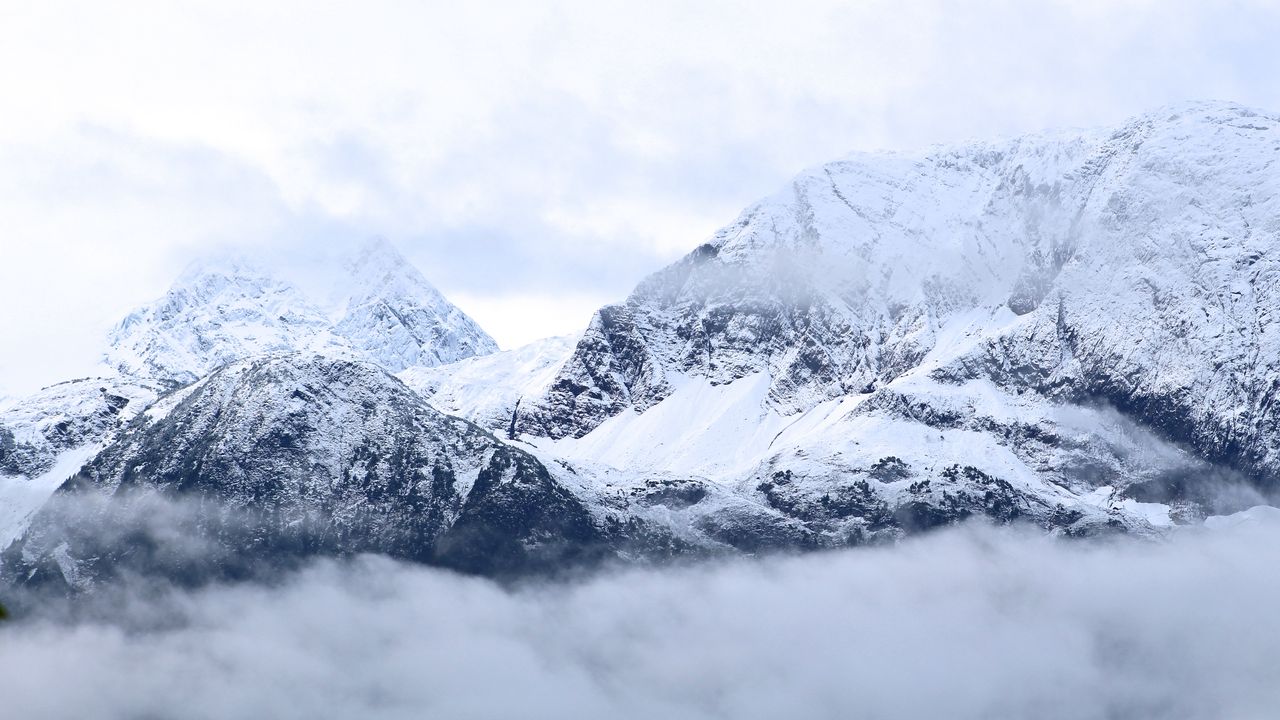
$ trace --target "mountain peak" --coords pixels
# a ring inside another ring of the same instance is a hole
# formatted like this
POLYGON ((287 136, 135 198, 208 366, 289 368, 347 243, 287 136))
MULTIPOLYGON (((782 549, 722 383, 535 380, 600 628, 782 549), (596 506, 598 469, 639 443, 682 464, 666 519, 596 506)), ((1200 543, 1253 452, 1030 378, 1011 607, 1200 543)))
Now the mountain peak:
POLYGON ((389 242, 382 238, 374 238, 365 243, 346 265, 351 279, 351 291, 345 315, 335 328, 356 347, 393 372, 398 372, 412 366, 434 366, 498 351, 498 345, 478 324, 450 302, 389 242))
POLYGON ((191 382, 217 367, 258 353, 294 349, 338 349, 343 345, 328 329, 328 322, 321 311, 292 286, 240 256, 222 256, 191 263, 161 298, 132 312, 110 331, 104 361, 115 370, 126 375, 191 382))
POLYGON ((1138 120, 1147 118, 1159 120, 1167 120, 1185 117, 1197 117, 1212 120, 1221 120, 1241 117, 1270 116, 1266 111, 1241 104, 1233 101, 1206 99, 1176 101, 1159 107, 1138 116, 1138 120))
POLYGON ((105 364, 126 375, 190 382, 225 364, 264 353, 284 351, 319 351, 366 357, 394 373, 417 364, 432 366, 498 350, 496 344, 477 324, 449 302, 385 239, 375 239, 364 244, 347 262, 339 293, 344 297, 342 318, 337 322, 301 291, 242 254, 216 254, 190 263, 161 298, 132 312, 110 332, 105 364))
POLYGON ((446 302, 441 294, 422 274, 416 267, 405 258, 393 244, 381 237, 377 237, 364 242, 346 263, 346 270, 351 280, 348 304, 365 302, 372 297, 393 297, 416 296, 420 299, 430 299, 435 304, 446 302))
POLYGON ((373 236, 360 243, 356 249, 350 256, 347 262, 348 267, 353 270, 360 266, 381 264, 386 265, 404 265, 408 262, 392 242, 381 236, 373 236))
POLYGON ((194 260, 188 263, 170 286, 170 291, 184 287, 202 284, 210 278, 260 279, 276 282, 275 278, 263 267, 241 253, 227 251, 214 253, 194 260))

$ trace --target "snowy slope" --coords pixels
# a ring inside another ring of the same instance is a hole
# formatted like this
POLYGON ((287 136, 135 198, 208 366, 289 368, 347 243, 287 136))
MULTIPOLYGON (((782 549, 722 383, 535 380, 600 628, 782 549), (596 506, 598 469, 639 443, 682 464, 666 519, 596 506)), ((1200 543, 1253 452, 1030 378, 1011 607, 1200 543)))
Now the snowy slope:
POLYGON ((54 455, 54 463, 44 472, 30 477, 22 476, 0 476, 0 548, 5 548, 24 533, 30 521, 37 511, 46 504, 60 486, 77 473, 81 467, 102 449, 103 445, 94 443, 73 448, 54 455))
POLYGON ((505 434, 509 429, 513 413, 521 400, 535 400, 544 394, 576 343, 577 337, 565 336, 538 341, 517 349, 469 358, 443 366, 415 366, 396 373, 399 378, 441 412, 470 420, 495 433, 505 434))
POLYGON ((733 477, 734 472, 745 472, 761 461, 773 441, 792 421, 766 405, 770 377, 765 373, 759 373, 725 385, 714 386, 704 378, 680 378, 668 397, 642 414, 629 409, 609 419, 583 438, 548 442, 534 437, 530 440, 558 455, 582 463, 598 463, 623 471, 634 468, 717 478, 733 477))

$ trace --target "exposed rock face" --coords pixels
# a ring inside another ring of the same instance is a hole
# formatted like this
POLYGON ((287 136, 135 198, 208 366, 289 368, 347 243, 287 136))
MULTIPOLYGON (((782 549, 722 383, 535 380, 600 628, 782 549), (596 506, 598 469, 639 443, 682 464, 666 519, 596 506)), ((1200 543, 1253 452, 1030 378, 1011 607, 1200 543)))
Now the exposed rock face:
POLYGON ((235 363, 162 400, 137 419, 120 438, 86 465, 34 519, 30 530, 5 556, 6 571, 34 582, 63 582, 78 588, 122 572, 156 572, 185 581, 250 574, 310 555, 371 552, 490 574, 560 567, 599 551, 600 536, 585 506, 555 482, 535 457, 502 443, 470 423, 436 413, 405 386, 374 365, 320 356, 287 354, 235 363))

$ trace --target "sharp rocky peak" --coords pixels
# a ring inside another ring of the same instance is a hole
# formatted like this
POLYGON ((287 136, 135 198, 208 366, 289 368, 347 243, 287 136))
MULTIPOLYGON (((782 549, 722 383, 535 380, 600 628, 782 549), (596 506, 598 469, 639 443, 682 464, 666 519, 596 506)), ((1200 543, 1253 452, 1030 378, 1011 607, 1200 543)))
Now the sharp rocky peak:
POLYGON ((435 366, 498 351, 498 345, 477 323, 449 301, 407 260, 387 240, 375 239, 366 244, 347 264, 352 290, 344 316, 336 326, 336 331, 358 348, 393 373, 415 366, 435 366))
POLYGON ((444 299, 426 279, 389 241, 377 237, 365 243, 346 260, 345 267, 352 281, 350 302, 358 302, 369 296, 381 297, 415 295, 433 299, 444 299))
POLYGON ((105 362, 124 375, 190 382, 229 362, 263 352, 297 349, 339 348, 343 344, 329 331, 326 316, 294 287, 241 257, 226 257, 192 263, 160 299, 134 311, 111 330, 105 362))
POLYGON ((449 302, 388 241, 378 240, 365 244, 345 265, 343 314, 337 322, 301 290, 250 259, 233 254, 197 261, 188 266, 161 298, 131 313, 110 331, 104 359, 107 365, 126 376, 154 378, 188 383, 230 362, 269 352, 312 351, 369 359, 394 372, 416 365, 435 365, 497 350, 496 344, 477 324, 449 302))

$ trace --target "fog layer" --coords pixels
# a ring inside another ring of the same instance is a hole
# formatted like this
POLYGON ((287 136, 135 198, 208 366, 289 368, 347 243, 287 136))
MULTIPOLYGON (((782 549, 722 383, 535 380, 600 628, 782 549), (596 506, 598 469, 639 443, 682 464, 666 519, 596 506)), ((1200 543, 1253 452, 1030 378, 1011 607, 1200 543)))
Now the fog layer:
POLYGON ((136 592, 111 601, 117 622, 73 623, 29 616, 0 626, 0 714, 5 717, 364 718, 1173 718, 1262 718, 1280 705, 1280 525, 1257 511, 1252 522, 1181 533, 1164 543, 1130 540, 1088 543, 978 527, 937 534, 890 548, 607 573, 568 583, 512 588, 374 557, 317 564, 273 587, 244 584, 187 592, 136 592))

